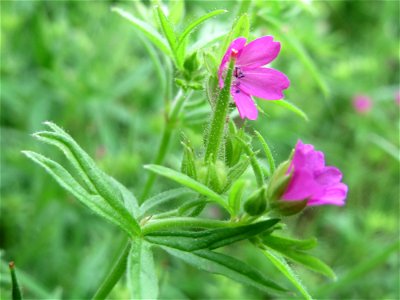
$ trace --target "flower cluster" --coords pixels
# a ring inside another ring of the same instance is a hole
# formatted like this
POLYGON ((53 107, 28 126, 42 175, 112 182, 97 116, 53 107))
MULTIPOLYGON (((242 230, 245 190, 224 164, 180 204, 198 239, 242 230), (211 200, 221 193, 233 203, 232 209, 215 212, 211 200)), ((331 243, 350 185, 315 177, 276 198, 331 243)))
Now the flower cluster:
MULTIPOLYGON (((228 62, 234 60, 230 92, 237 107, 241 118, 255 120, 258 116, 258 111, 252 97, 253 96, 269 100, 278 100, 284 98, 283 91, 289 87, 291 81, 282 73, 274 69, 262 67, 275 59, 280 51, 280 43, 273 40, 272 36, 264 36, 246 44, 246 38, 240 37, 234 40, 225 52, 218 70, 219 88, 223 89, 228 62)), ((293 201, 301 202, 306 201, 308 207, 328 204, 341 206, 345 204, 348 188, 342 181, 342 174, 339 169, 331 166, 325 166, 325 161, 323 153, 319 151, 315 151, 313 146, 298 141, 294 154, 286 173, 281 175, 277 173, 275 177, 286 177, 291 179, 285 182, 283 188, 278 197, 281 203, 293 201)), ((354 107, 361 113, 367 112, 371 107, 370 99, 360 96, 354 100, 354 107)), ((257 201, 248 201, 248 209, 254 205, 257 201)), ((264 209, 258 209, 255 214, 264 209)))

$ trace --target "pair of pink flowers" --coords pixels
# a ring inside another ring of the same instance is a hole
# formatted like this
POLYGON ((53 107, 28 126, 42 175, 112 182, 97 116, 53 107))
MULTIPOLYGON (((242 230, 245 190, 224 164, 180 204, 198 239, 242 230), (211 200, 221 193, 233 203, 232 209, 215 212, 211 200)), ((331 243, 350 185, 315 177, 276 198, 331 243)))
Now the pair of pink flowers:
MULTIPOLYGON (((246 44, 246 38, 240 37, 236 39, 231 43, 222 59, 218 72, 219 86, 223 89, 227 66, 229 60, 234 59, 234 68, 230 91, 241 117, 253 120, 258 118, 258 111, 251 95, 268 100, 278 100, 284 98, 283 91, 289 87, 291 81, 282 73, 274 69, 262 67, 275 59, 280 51, 280 43, 273 40, 272 36, 264 36, 246 44)), ((298 201, 307 199, 307 206, 313 206, 329 204, 341 206, 345 204, 348 187, 341 182, 342 174, 338 168, 326 166, 323 153, 319 151, 315 151, 313 146, 298 141, 288 172, 293 174, 282 197, 283 201, 298 201)))

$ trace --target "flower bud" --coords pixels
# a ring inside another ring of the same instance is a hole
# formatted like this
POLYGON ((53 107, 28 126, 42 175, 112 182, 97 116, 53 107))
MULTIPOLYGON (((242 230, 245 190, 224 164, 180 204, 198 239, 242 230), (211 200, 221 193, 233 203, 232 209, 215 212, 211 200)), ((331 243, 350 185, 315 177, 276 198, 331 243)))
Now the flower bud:
POLYGON ((265 211, 267 206, 266 195, 266 191, 265 187, 262 187, 251 195, 245 203, 244 205, 244 209, 249 215, 253 216, 257 216, 263 214, 265 211))

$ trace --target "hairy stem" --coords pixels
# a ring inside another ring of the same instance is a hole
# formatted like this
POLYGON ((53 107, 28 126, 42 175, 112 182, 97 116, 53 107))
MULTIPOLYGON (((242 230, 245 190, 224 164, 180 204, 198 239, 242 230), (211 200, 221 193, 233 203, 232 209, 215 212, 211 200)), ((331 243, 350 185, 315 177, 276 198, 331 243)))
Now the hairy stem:
POLYGON ((234 65, 234 59, 230 63, 228 71, 225 80, 223 89, 221 90, 218 98, 216 102, 215 108, 209 128, 207 145, 206 146, 205 162, 207 162, 211 159, 214 163, 217 159, 220 148, 223 139, 226 122, 226 118, 228 113, 230 96, 230 90, 231 86, 232 76, 234 65))

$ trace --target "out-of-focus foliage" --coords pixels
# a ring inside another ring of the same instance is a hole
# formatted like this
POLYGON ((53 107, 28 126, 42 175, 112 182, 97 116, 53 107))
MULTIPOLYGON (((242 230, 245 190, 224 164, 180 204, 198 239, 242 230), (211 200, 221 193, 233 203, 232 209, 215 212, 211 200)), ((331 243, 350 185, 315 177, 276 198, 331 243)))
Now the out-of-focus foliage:
MULTIPOLYGON (((91 214, 54 182, 48 175, 25 158, 20 151, 33 148, 43 153, 50 153, 32 140, 29 134, 40 129, 44 121, 51 120, 65 128, 96 161, 101 168, 140 194, 146 179, 142 164, 152 163, 163 125, 163 107, 168 83, 163 84, 162 69, 168 67, 165 59, 146 38, 110 9, 114 2, 46 2, 1 2, 1 206, 0 239, 3 261, 15 260, 24 294, 29 298, 83 298, 91 296, 125 241, 116 228, 91 214)), ((340 168, 349 187, 348 203, 344 208, 330 207, 307 209, 305 213, 288 221, 296 235, 305 238, 314 235, 319 236, 319 246, 313 251, 336 271, 338 279, 333 282, 300 267, 296 269, 312 295, 318 298, 399 298, 399 259, 396 253, 399 229, 399 107, 394 98, 399 88, 399 3, 394 1, 371 2, 351 1, 260 1, 251 2, 217 1, 186 1, 182 8, 176 8, 178 0, 163 4, 178 29, 213 9, 228 9, 227 13, 207 21, 189 36, 188 49, 206 45, 204 49, 213 53, 224 51, 219 44, 238 16, 247 12, 250 25, 250 38, 271 34, 282 43, 282 52, 273 66, 287 74, 292 83, 285 97, 308 115, 308 122, 274 102, 258 101, 265 114, 252 124, 267 139, 277 162, 286 159, 298 137, 325 152, 327 162, 340 168), (369 113, 359 115, 352 105, 352 99, 357 93, 370 96, 374 105, 369 113)), ((161 253, 156 263, 161 280, 160 295, 166 298, 267 298, 260 292, 221 277, 193 271, 192 267, 161 253)), ((197 119, 188 116, 181 122, 165 164, 177 168, 182 155, 179 133, 183 133, 199 146, 208 110, 204 109, 203 115, 196 114, 197 119)), ((122 2, 117 5, 157 26, 155 11, 150 8, 159 1, 149 3, 122 2)), ((245 244, 229 248, 233 254, 242 256, 250 263, 275 271, 262 254, 256 256, 245 244)), ((7 263, 1 263, 1 294, 8 295, 10 286, 7 263)), ((122 282, 114 290, 112 296, 116 298, 127 297, 128 292, 122 282)), ((194 94, 193 98, 204 102, 203 90, 194 94)), ((276 271, 276 281, 289 285, 276 271)), ((160 178, 157 188, 171 184, 160 178)), ((52 152, 51 157, 63 158, 52 152)))

